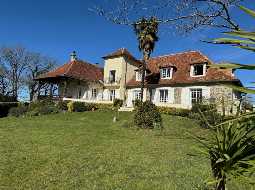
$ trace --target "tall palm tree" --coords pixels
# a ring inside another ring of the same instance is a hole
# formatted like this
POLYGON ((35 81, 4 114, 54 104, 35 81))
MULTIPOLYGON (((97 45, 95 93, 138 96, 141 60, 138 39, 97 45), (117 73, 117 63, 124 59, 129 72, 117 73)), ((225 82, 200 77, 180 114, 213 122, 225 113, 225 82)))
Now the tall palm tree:
POLYGON ((157 35, 158 31, 158 20, 154 17, 153 17, 146 19, 147 18, 143 18, 139 20, 133 24, 135 34, 136 34, 139 46, 139 51, 142 52, 143 56, 142 64, 141 65, 139 69, 140 72, 142 72, 141 89, 141 102, 143 99, 143 93, 145 81, 145 77, 146 65, 147 64, 152 52, 153 52, 155 45, 155 44, 158 40, 159 39, 157 35))

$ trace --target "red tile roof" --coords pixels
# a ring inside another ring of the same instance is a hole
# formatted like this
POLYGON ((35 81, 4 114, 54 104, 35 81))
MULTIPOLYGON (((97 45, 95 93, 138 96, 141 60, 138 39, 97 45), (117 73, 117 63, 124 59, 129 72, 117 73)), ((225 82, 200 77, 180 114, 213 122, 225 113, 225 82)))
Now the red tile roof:
POLYGON ((77 60, 64 64, 63 66, 59 67, 56 69, 45 74, 39 76, 36 80, 40 80, 45 79, 63 77, 67 77, 76 79, 80 80, 93 81, 103 80, 103 69, 96 66, 97 65, 90 64, 90 63, 78 60, 77 60))
POLYGON ((117 57, 121 56, 125 56, 130 59, 133 60, 135 65, 138 66, 140 65, 140 61, 135 58, 128 50, 124 48, 121 48, 116 51, 107 55, 102 57, 104 59, 114 58, 117 57))
MULTIPOLYGON (((152 72, 147 78, 147 84, 151 84, 151 83, 161 85, 168 85, 185 84, 196 83, 207 82, 230 81, 238 81, 232 74, 232 70, 223 70, 212 68, 207 68, 206 76, 196 77, 190 77, 190 69, 192 64, 207 63, 208 65, 213 64, 208 58, 201 53, 197 51, 191 51, 187 52, 180 53, 163 56, 155 57, 150 59, 147 64, 147 68, 152 72), (160 79, 160 75, 159 73, 161 67, 175 67, 172 79, 160 79), (153 75, 154 81, 150 82, 150 75, 153 75), (155 77, 157 80, 155 81, 155 77)), ((129 81, 127 85, 131 87, 132 86, 136 86, 140 85, 140 82, 135 80, 135 77, 129 81)))

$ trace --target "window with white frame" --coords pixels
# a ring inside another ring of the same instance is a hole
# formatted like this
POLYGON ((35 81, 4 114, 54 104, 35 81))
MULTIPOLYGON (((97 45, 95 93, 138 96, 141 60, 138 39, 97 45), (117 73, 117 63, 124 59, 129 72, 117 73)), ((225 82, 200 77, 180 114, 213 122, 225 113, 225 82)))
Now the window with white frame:
POLYGON ((203 102, 202 101, 202 89, 198 88, 199 89, 191 89, 191 100, 192 104, 195 104, 203 102))
POLYGON ((204 64, 194 64, 196 65, 192 65, 191 68, 191 76, 204 76, 205 74, 206 65, 204 64))
POLYGON ((164 68, 160 69, 160 78, 163 79, 171 79, 172 78, 172 74, 173 68, 164 68))
POLYGON ((116 70, 111 70, 109 73, 109 82, 111 83, 116 82, 116 70))
MULTIPOLYGON (((136 71, 136 81, 142 81, 142 71, 136 71)), ((145 74, 146 76, 146 71, 145 74)))
POLYGON ((141 90, 137 90, 133 91, 133 100, 138 100, 136 99, 140 100, 141 98, 141 90))
POLYGON ((110 90, 110 101, 113 101, 115 98, 116 94, 115 90, 110 90))
POLYGON ((168 90, 159 90, 160 94, 160 102, 168 102, 168 90))
POLYGON ((95 99, 97 96, 97 89, 92 89, 92 99, 95 99))

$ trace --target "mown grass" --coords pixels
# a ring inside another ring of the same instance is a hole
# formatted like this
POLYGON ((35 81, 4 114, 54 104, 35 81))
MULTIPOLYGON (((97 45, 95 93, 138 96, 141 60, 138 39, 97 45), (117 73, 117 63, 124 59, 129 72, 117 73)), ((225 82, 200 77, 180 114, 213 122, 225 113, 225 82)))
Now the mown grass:
MULTIPOLYGON (((28 118, 10 118, 0 119, 0 189, 8 190, 9 189, 75 189, 98 190, 175 190, 204 189, 206 181, 210 176, 210 169, 208 159, 200 154, 198 150, 200 146, 187 132, 197 135, 204 136, 208 134, 208 131, 197 126, 196 123, 188 119, 178 117, 164 116, 164 122, 165 130, 137 130, 133 128, 125 128, 132 119, 131 113, 120 113, 120 120, 116 123, 112 124, 113 113, 109 112, 87 112, 85 113, 71 113, 28 118)), ((232 182, 230 189, 249 189, 245 186, 237 186, 232 182)))

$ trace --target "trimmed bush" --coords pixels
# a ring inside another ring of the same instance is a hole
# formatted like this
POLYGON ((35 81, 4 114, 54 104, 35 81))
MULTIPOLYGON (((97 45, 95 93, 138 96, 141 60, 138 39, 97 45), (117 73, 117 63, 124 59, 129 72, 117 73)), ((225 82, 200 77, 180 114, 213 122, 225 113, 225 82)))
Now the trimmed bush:
POLYGON ((0 102, 17 102, 16 98, 11 96, 7 96, 0 94, 0 102))
POLYGON ((12 107, 9 111, 8 116, 18 117, 23 116, 27 113, 28 109, 28 108, 29 107, 24 104, 19 104, 18 107, 12 107))
POLYGON ((113 110, 113 104, 104 104, 100 103, 102 104, 95 103, 97 104, 92 104, 95 108, 97 110, 102 111, 113 110))
POLYGON ((18 106, 18 102, 0 102, 0 117, 4 117, 8 116, 9 110, 14 107, 17 107, 18 106))
POLYGON ((29 106, 28 111, 26 115, 31 116, 47 115, 48 114, 59 113, 60 111, 53 101, 49 100, 42 100, 44 101, 39 101, 31 103, 29 106))
POLYGON ((190 110, 186 109, 179 108, 165 107, 158 107, 159 112, 163 114, 178 116, 184 117, 188 117, 190 112, 190 110))
POLYGON ((156 127, 158 127, 162 128, 162 119, 159 111, 155 105, 149 101, 145 101, 145 102, 138 103, 140 104, 135 108, 134 122, 135 126, 145 129, 152 129, 156 127))
POLYGON ((89 107, 89 106, 85 104, 87 103, 81 102, 73 102, 73 111, 76 112, 83 112, 88 111, 89 107))

